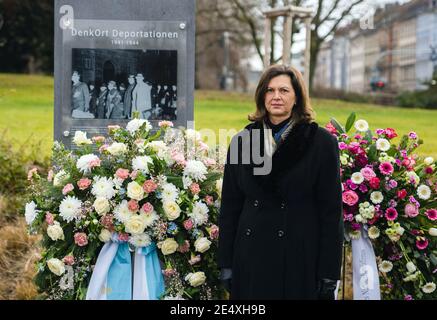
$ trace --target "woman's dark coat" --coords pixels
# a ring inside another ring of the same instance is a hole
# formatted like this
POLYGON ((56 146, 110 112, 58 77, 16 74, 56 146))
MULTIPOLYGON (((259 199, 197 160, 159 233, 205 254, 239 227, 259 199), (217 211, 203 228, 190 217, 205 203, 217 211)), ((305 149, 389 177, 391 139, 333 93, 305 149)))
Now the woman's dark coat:
MULTIPOLYGON (((224 175, 221 210, 219 218, 220 231, 218 260, 220 268, 232 268, 232 282, 231 299, 317 299, 317 283, 319 279, 340 279, 343 234, 342 197, 338 144, 336 138, 315 123, 309 124, 302 123, 296 125, 273 155, 271 172, 267 175, 253 175, 254 161, 248 164, 229 164, 229 153, 224 175)), ((262 128, 262 122, 255 122, 245 127, 250 134, 262 128)), ((264 147, 262 129, 261 134, 261 151, 264 147)))

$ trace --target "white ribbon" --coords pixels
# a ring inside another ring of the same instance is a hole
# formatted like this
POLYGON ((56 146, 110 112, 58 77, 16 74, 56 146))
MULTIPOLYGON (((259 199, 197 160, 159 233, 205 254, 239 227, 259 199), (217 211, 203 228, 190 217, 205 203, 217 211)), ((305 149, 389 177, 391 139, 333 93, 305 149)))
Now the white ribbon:
POLYGON ((372 244, 367 235, 367 230, 361 229, 361 237, 358 239, 352 239, 353 278, 353 288, 354 300, 381 300, 379 278, 375 255, 372 244))

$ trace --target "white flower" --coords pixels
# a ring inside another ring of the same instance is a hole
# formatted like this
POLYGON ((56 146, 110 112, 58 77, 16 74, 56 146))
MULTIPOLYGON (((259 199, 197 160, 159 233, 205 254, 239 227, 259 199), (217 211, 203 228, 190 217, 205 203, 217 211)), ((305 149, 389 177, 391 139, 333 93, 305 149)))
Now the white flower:
POLYGON ((55 258, 51 258, 51 259, 47 261, 47 265, 50 271, 55 274, 59 276, 61 276, 65 271, 65 267, 64 263, 60 260, 55 258))
POLYGON ((193 209, 191 213, 188 213, 188 216, 192 218, 196 226, 198 226, 202 225, 207 222, 209 209, 208 209, 207 205, 200 201, 197 201, 194 205, 193 209))
POLYGON ((201 285, 206 281, 206 277, 204 272, 198 272, 194 273, 189 273, 185 278, 186 281, 190 283, 191 286, 196 287, 197 287, 201 285))
POLYGON ((179 246, 177 242, 172 238, 168 238, 162 242, 161 245, 161 250, 163 254, 164 255, 168 255, 173 253, 176 252, 176 251, 179 246))
POLYGON ((151 244, 151 239, 149 235, 147 233, 143 233, 141 234, 137 234, 130 237, 129 242, 130 243, 134 246, 138 248, 141 247, 146 247, 151 244))
POLYGON ((124 181, 124 180, 115 176, 112 180, 114 185, 115 189, 119 190, 121 188, 124 181))
POLYGON ((353 183, 357 185, 361 184, 364 180, 364 176, 359 172, 356 172, 352 174, 351 179, 353 183))
POLYGON ((60 216, 67 222, 71 222, 73 219, 77 219, 80 215, 81 211, 82 203, 80 200, 75 197, 67 196, 67 197, 63 199, 59 207, 60 216))
POLYGON ((102 197, 97 197, 93 204, 93 208, 94 207, 96 212, 100 215, 103 215, 109 212, 110 210, 110 206, 109 202, 106 198, 102 197))
POLYGON ((109 200, 110 199, 114 197, 116 193, 112 179, 106 177, 102 177, 96 176, 94 179, 94 181, 91 192, 97 197, 103 197, 109 200))
POLYGON ((141 213, 140 216, 144 221, 146 228, 152 225, 155 221, 159 220, 159 216, 157 215, 156 211, 154 211, 152 212, 147 214, 145 213, 141 213))
POLYGON ((378 267, 379 267, 379 270, 384 273, 387 273, 391 271, 393 267, 393 264, 389 261, 385 260, 381 262, 378 267))
POLYGON ((181 297, 183 296, 178 295, 176 296, 166 296, 162 299, 165 300, 172 300, 170 301, 177 300, 185 300, 185 299, 181 297))
POLYGON ((360 119, 362 120, 357 120, 354 125, 357 130, 361 132, 366 132, 369 128, 368 122, 364 120, 360 119))
POLYGON ((422 288, 422 291, 425 293, 430 293, 434 292, 436 288, 436 284, 433 282, 428 282, 430 283, 426 283, 422 288))
POLYGON ((130 216, 130 217, 125 223, 125 230, 126 232, 134 235, 135 234, 142 234, 144 231, 146 227, 145 220, 140 216, 136 214, 134 214, 130 216))
POLYGON ((368 235, 370 239, 375 239, 379 237, 380 235, 380 230, 375 226, 373 226, 368 229, 368 235))
POLYGON ((80 157, 77 161, 76 166, 79 171, 83 173, 89 173, 91 170, 95 165, 97 163, 100 161, 99 157, 93 154, 88 154, 80 157))
POLYGON ((129 198, 134 199, 139 201, 143 199, 144 197, 144 190, 142 186, 140 186, 137 182, 133 181, 129 183, 127 187, 127 194, 129 198))
POLYGON ((405 173, 407 182, 410 182, 412 180, 414 181, 414 185, 416 186, 418 185, 420 181, 420 177, 413 171, 409 171, 405 173))
POLYGON ((437 228, 430 228, 428 232, 429 234, 429 235, 433 236, 437 236, 437 228))
POLYGON ((57 221, 55 221, 53 225, 48 226, 47 231, 48 236, 54 241, 60 240, 64 240, 65 239, 62 227, 61 227, 59 222, 57 221))
POLYGON ((85 132, 80 131, 76 131, 73 140, 73 144, 74 142, 77 146, 93 144, 91 140, 87 138, 87 133, 85 132))
POLYGON ((133 215, 133 214, 129 209, 127 200, 124 200, 114 208, 114 215, 117 220, 123 223, 127 222, 133 215))
POLYGON ((195 160, 188 160, 184 169, 183 174, 197 181, 202 181, 206 179, 207 169, 203 162, 195 160))
POLYGON ((200 132, 196 131, 192 129, 187 129, 185 132, 186 139, 192 142, 199 142, 197 141, 201 140, 201 136, 200 132))
POLYGON ((126 153, 127 152, 127 148, 126 144, 122 143, 114 142, 114 143, 110 145, 107 149, 110 154, 116 156, 118 156, 126 153))
POLYGON ((70 175, 66 172, 63 170, 61 170, 54 176, 53 181, 53 185, 57 187, 58 186, 62 186, 66 180, 68 180, 70 177, 70 175))
POLYGON ((428 157, 424 159, 424 163, 429 166, 433 164, 434 162, 434 158, 432 157, 428 157))
POLYGON ((162 186, 161 196, 164 203, 165 202, 175 202, 179 195, 179 194, 178 190, 174 184, 170 183, 167 183, 162 186))
POLYGON ((98 237, 101 242, 109 242, 111 239, 112 233, 107 229, 102 229, 98 237))
POLYGON ((30 225, 31 225, 40 211, 36 209, 36 204, 33 200, 32 202, 26 204, 25 207, 25 219, 27 224, 30 225))
POLYGON ((210 247, 211 243, 206 237, 201 237, 196 240, 194 244, 196 251, 203 253, 207 251, 210 247))
POLYGON ((149 173, 148 163, 149 164, 153 164, 153 159, 148 156, 138 156, 132 160, 132 166, 134 170, 138 170, 144 173, 145 174, 149 173))
POLYGON ((221 198, 222 193, 223 179, 221 178, 222 179, 218 179, 216 182, 216 189, 219 197, 221 198))
POLYGON ((128 131, 133 135, 136 131, 138 131, 143 124, 146 123, 145 128, 146 132, 149 132, 152 128, 151 124, 147 120, 143 119, 133 119, 127 124, 126 129, 128 131))
POLYGON ((163 159, 167 158, 168 154, 168 148, 164 142, 162 141, 153 141, 148 143, 147 143, 146 147, 151 149, 152 150, 157 154, 158 158, 163 159))
POLYGON ((359 230, 354 230, 350 232, 349 233, 349 237, 354 240, 356 240, 361 238, 361 231, 359 230))
POLYGON ((376 142, 376 146, 377 150, 384 151, 388 151, 390 149, 390 145, 389 141, 383 138, 379 138, 376 142))
POLYGON ((170 201, 165 201, 163 204, 163 208, 165 213, 168 220, 172 221, 176 219, 180 216, 181 210, 179 206, 176 202, 170 201))
POLYGON ((375 191, 371 193, 370 197, 371 201, 375 204, 378 204, 382 202, 384 198, 382 193, 378 191, 375 191))
POLYGON ((424 185, 420 185, 417 189, 417 193, 420 199, 427 200, 430 198, 431 194, 431 190, 428 186, 424 185))
POLYGON ((417 270, 416 267, 413 262, 409 261, 406 265, 406 267, 409 273, 413 273, 417 270))
POLYGON ((183 176, 182 178, 183 184, 184 189, 187 190, 191 185, 193 183, 192 179, 187 176, 183 176))

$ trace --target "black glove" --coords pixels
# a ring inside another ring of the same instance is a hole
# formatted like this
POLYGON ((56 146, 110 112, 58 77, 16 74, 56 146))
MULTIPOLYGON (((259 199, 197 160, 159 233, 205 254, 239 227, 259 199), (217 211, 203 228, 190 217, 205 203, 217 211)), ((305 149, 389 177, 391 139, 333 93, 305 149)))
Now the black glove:
POLYGON ((221 272, 220 279, 223 286, 229 293, 231 292, 232 284, 232 269, 224 268, 220 270, 222 271, 221 272))
POLYGON ((337 281, 336 280, 326 279, 321 279, 323 280, 319 280, 318 285, 317 291, 319 300, 335 300, 335 290, 337 285, 337 281))

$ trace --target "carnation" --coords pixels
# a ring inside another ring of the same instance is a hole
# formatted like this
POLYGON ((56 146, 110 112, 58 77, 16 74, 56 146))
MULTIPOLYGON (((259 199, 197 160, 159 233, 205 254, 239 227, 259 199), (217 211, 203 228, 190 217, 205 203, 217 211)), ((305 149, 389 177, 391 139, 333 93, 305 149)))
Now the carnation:
POLYGON ((380 230, 375 226, 373 226, 368 229, 368 235, 370 239, 375 239, 379 237, 380 235, 380 230))
POLYGON ((384 162, 380 164, 379 167, 380 172, 384 175, 390 175, 392 174, 394 170, 393 165, 389 162, 384 162))
POLYGON ((80 247, 86 246, 88 243, 88 238, 86 234, 82 232, 79 232, 74 234, 74 240, 75 244, 76 244, 80 247))
POLYGON ((343 202, 350 206, 351 206, 355 205, 358 201, 358 196, 354 191, 350 190, 349 191, 343 192, 342 199, 343 197, 343 202))
POLYGON ((361 119, 361 120, 356 121, 355 123, 355 127, 358 131, 362 132, 366 132, 369 128, 368 122, 364 120, 361 119))
POLYGON ((207 169, 203 162, 195 160, 188 160, 184 169, 183 174, 195 180, 196 181, 202 181, 206 179, 207 169))
POLYGON ((377 150, 384 151, 384 152, 389 150, 390 148, 390 144, 388 140, 383 138, 378 138, 376 142, 376 146, 377 150))
POLYGON ((128 131, 132 134, 130 135, 134 135, 136 131, 137 131, 145 124, 146 124, 145 127, 146 132, 149 132, 152 128, 151 124, 147 120, 143 119, 133 119, 127 124, 126 129, 128 131))
POLYGON ((430 198, 431 194, 431 190, 428 186, 424 185, 420 185, 417 189, 417 193, 420 199, 427 200, 430 198))
POLYGON ((351 179, 353 183, 357 185, 361 184, 364 180, 364 179, 363 175, 359 172, 356 172, 352 174, 351 179))
POLYGON ((396 220, 397 216, 398 218, 398 213, 396 209, 394 208, 388 208, 387 210, 386 208, 385 216, 388 221, 392 221, 396 220))
POLYGON ((365 167, 366 168, 362 168, 360 171, 363 176, 365 180, 369 181, 371 178, 376 177, 376 175, 372 168, 365 167))
POLYGON ((77 184, 80 190, 84 190, 88 188, 91 184, 93 182, 89 179, 87 178, 84 178, 80 179, 77 183, 77 184))
POLYGON ((114 188, 114 184, 112 179, 106 177, 102 177, 96 176, 94 179, 94 183, 91 190, 92 194, 96 196, 97 197, 103 197, 109 200, 115 196, 116 192, 114 188))
POLYGON ((437 210, 435 209, 428 209, 425 213, 425 214, 428 218, 429 220, 433 221, 437 220, 437 210))
POLYGON ((393 268, 393 264, 389 261, 385 260, 381 262, 378 267, 381 272, 386 273, 390 272, 393 268))
POLYGON ((30 225, 31 225, 40 211, 36 209, 36 204, 34 201, 30 201, 32 202, 26 204, 25 207, 25 219, 27 224, 30 225))
POLYGON ((433 282, 429 282, 427 283, 422 287, 422 291, 425 293, 430 294, 428 293, 432 293, 434 292, 436 288, 436 284, 433 282))
POLYGON ((127 200, 124 200, 114 208, 114 215, 117 220, 123 223, 127 222, 132 216, 133 214, 129 209, 127 200))
POLYGON ((146 180, 143 185, 143 187, 144 191, 148 194, 154 192, 156 190, 157 186, 157 184, 152 180, 146 180))
POLYGON ((88 154, 80 157, 77 161, 76 166, 79 171, 83 173, 90 173, 93 167, 100 166, 100 161, 99 157, 93 154, 88 154))
POLYGON ((129 171, 128 169, 118 168, 115 174, 117 178, 124 180, 128 178, 129 176, 129 171))
POLYGON ((370 197, 371 201, 375 204, 378 204, 382 202, 384 198, 382 193, 378 191, 375 191, 371 193, 370 197))
POLYGON ((75 197, 67 196, 67 197, 63 199, 59 207, 60 216, 67 222, 71 222, 74 219, 78 219, 80 216, 81 211, 82 203, 79 199, 75 197))

